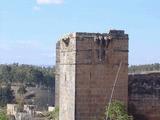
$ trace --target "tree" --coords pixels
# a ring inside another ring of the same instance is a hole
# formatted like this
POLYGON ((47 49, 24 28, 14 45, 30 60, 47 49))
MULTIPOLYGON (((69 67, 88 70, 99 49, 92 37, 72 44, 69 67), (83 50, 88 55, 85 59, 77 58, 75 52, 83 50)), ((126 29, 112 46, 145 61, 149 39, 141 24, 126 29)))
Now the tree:
POLYGON ((8 85, 6 86, 1 87, 0 85, 0 106, 4 106, 8 103, 14 102, 13 101, 14 99, 14 95, 12 90, 11 89, 10 85, 8 85))
POLYGON ((4 66, 1 66, 0 79, 4 81, 6 83, 10 83, 11 81, 12 76, 11 73, 11 66, 6 65, 2 65, 4 66))
POLYGON ((155 64, 151 64, 137 65, 133 65, 129 67, 129 73, 138 73, 150 71, 160 71, 160 63, 153 63, 155 64))
POLYGON ((21 96, 25 94, 27 91, 25 86, 23 85, 21 85, 17 91, 17 93, 21 95, 21 96))
POLYGON ((25 65, 23 64, 21 65, 17 63, 13 63, 15 64, 7 65, 0 64, 0 83, 6 84, 7 83, 15 84, 19 83, 27 85, 28 87, 31 86, 37 86, 35 85, 46 87, 52 88, 54 86, 55 74, 55 68, 53 67, 44 67, 29 65, 25 65))
POLYGON ((106 113, 105 111, 106 117, 108 113, 108 117, 109 119, 107 120, 133 120, 133 117, 128 115, 127 111, 124 104, 122 102, 118 101, 113 101, 110 105, 109 109, 107 105, 106 109, 106 113))

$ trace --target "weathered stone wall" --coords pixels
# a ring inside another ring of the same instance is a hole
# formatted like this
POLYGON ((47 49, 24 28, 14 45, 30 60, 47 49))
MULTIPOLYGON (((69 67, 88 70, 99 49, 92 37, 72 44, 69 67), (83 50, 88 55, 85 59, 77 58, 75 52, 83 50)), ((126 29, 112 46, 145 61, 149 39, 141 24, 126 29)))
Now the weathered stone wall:
POLYGON ((150 73, 146 74, 133 74, 129 75, 129 112, 130 112, 134 115, 135 119, 136 120, 160 120, 160 73, 150 73))
POLYGON ((77 46, 76 63, 76 116, 76 120, 99 120, 103 118, 104 116, 104 110, 109 100, 113 86, 114 80, 119 67, 120 61, 122 61, 122 65, 119 76, 118 80, 114 94, 113 99, 121 100, 122 101, 127 105, 128 97, 128 36, 122 31, 110 31, 110 34, 78 33, 76 35, 77 46))
POLYGON ((128 35, 124 33, 124 31, 115 30, 111 30, 108 34, 106 33, 101 34, 99 33, 74 33, 69 35, 65 37, 60 40, 59 55, 58 53, 59 59, 59 72, 58 70, 59 80, 59 94, 60 120, 95 120, 100 119, 104 117, 104 111, 105 107, 108 103, 113 85, 120 63, 122 62, 122 67, 121 67, 115 91, 112 99, 117 99, 123 101, 127 106, 128 100, 128 35))
POLYGON ((60 61, 60 41, 58 41, 56 45, 56 66, 54 67, 56 67, 55 71, 56 69, 55 74, 56 72, 55 77, 55 106, 57 106, 58 108, 59 104, 59 83, 60 79, 59 81, 60 71, 59 67, 60 61))
POLYGON ((76 45, 76 41, 73 35, 75 34, 71 34, 65 38, 63 38, 60 42, 59 57, 60 55, 59 62, 59 109, 60 107, 59 118, 61 120, 74 120, 75 118, 75 83, 75 67, 76 45))

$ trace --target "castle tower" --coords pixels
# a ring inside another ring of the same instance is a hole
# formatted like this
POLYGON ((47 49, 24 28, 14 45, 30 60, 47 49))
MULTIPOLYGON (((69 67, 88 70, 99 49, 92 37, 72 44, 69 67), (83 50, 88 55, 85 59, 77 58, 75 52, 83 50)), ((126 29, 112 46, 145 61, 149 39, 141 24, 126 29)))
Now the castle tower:
POLYGON ((122 63, 121 66, 117 83, 115 89, 114 93, 113 98, 114 99, 122 101, 127 105, 128 99, 128 35, 123 32, 125 31, 119 30, 110 30, 110 33, 82 33, 78 32, 69 34, 60 40, 57 45, 57 68, 56 91, 57 89, 56 96, 56 102, 60 109, 59 118, 61 120, 99 120, 103 117, 104 113, 105 107, 108 104, 111 93, 115 79, 120 63, 122 63))

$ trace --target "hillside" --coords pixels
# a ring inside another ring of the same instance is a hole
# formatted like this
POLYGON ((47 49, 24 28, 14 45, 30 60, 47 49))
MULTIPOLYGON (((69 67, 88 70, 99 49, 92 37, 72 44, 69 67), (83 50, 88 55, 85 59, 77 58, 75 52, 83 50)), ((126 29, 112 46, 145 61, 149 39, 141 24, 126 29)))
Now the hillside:
POLYGON ((0 66, 0 83, 7 84, 22 84, 28 86, 32 86, 32 87, 37 85, 41 86, 40 85, 47 87, 52 87, 54 86, 54 82, 55 78, 54 75, 54 71, 55 71, 53 67, 42 67, 30 65, 25 65, 23 64, 21 65, 17 63, 16 64, 12 64, 8 65, 2 64, 0 66))
POLYGON ((4 106, 8 103, 17 103, 23 96, 24 98, 24 102, 28 104, 32 104, 37 105, 37 108, 40 109, 47 109, 47 106, 50 105, 54 105, 54 92, 55 84, 54 67, 42 67, 30 65, 26 65, 14 64, 7 65, 1 64, 0 67, 0 107, 3 106, 4 106))

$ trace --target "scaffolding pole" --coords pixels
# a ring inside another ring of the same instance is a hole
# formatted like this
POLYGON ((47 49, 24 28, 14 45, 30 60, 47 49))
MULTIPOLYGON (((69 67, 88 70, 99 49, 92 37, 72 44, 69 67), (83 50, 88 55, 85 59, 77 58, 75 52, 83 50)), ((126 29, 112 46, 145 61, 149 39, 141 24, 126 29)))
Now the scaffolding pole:
POLYGON ((122 65, 122 60, 119 65, 118 71, 117 71, 115 79, 111 93, 111 96, 110 97, 108 106, 107 111, 106 120, 108 120, 109 112, 110 107, 112 100, 114 92, 116 85, 116 84, 118 80, 120 70, 122 65))

